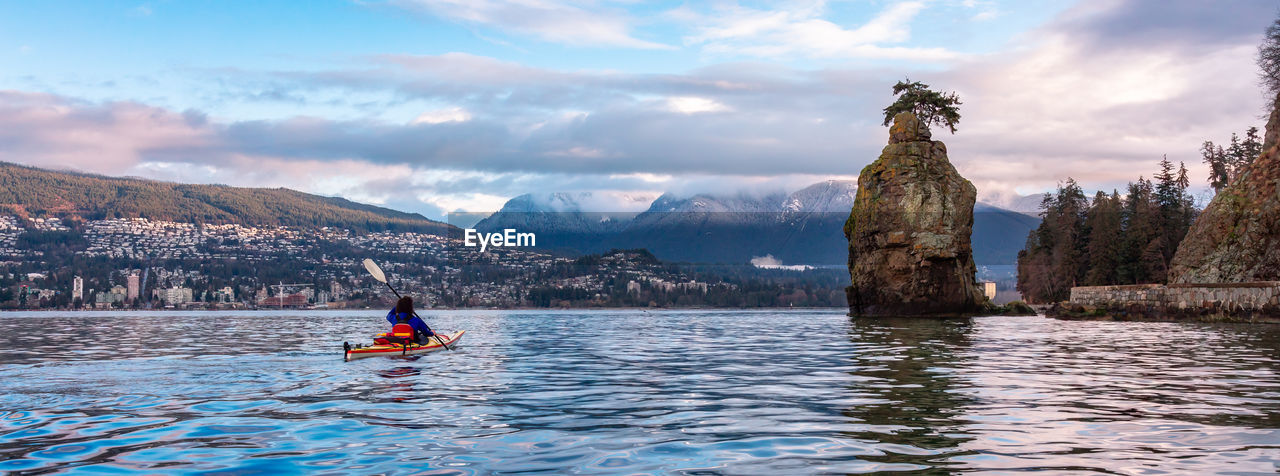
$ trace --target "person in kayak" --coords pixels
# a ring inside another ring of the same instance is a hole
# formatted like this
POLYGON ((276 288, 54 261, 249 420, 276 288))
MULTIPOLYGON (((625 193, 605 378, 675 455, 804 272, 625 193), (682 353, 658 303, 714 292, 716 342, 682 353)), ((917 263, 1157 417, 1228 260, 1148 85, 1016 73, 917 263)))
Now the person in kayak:
POLYGON ((413 308, 413 299, 407 295, 399 299, 394 308, 391 309, 386 318, 388 322, 393 325, 393 332, 396 332, 395 326, 399 324, 406 324, 413 328, 413 335, 412 341, 422 344, 428 344, 430 337, 435 335, 421 318, 416 315, 413 308))

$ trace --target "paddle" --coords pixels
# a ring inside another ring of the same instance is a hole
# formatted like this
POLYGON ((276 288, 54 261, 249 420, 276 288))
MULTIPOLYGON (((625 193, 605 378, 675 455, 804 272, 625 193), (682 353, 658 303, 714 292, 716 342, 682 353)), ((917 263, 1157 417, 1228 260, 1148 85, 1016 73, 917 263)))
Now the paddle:
MULTIPOLYGON (((399 298, 402 297, 389 283, 383 271, 375 262, 367 258, 362 261, 365 268, 371 275, 374 279, 387 285, 390 290, 399 298)), ((445 343, 442 338, 431 329, 428 324, 427 328, 433 335, 440 344, 450 351, 454 350, 445 343)), ((415 309, 413 316, 421 318, 417 314, 415 309)), ((426 325, 425 320, 422 322, 426 325)))

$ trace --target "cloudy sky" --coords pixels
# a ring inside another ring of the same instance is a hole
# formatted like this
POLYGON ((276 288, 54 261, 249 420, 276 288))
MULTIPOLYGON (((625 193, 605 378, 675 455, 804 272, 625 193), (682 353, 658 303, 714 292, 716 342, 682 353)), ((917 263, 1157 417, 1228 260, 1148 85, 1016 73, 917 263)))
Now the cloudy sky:
POLYGON ((958 134, 941 134, 957 167, 988 200, 1043 191, 1071 175, 1090 189, 1109 189, 1151 172, 1162 155, 1186 163, 1200 183, 1207 174, 1196 151, 1203 140, 1226 141, 1231 133, 1263 124, 1264 103, 1253 60, 1260 36, 1280 7, 1274 0, 899 1, 641 2, 630 0, 346 0, 304 2, 174 1, 128 2, 0 1, 0 161, 105 174, 245 186, 281 186, 414 211, 439 219, 448 210, 492 211, 512 196, 527 192, 588 191, 611 200, 642 199, 664 192, 791 190, 829 178, 853 179, 886 143, 880 110, 892 101, 890 86, 905 76, 960 95, 964 102, 958 134))

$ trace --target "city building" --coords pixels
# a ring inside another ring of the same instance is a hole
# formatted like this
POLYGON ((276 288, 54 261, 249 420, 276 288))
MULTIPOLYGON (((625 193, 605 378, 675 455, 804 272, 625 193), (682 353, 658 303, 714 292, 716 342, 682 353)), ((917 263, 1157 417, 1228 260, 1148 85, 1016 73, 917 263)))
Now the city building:
POLYGON ((93 307, 101 309, 109 308, 118 303, 124 303, 126 296, 126 289, 121 286, 114 286, 108 291, 96 293, 94 301, 93 307))
POLYGON ((84 297, 84 282, 81 276, 75 276, 73 279, 73 286, 71 298, 74 300, 79 300, 83 303, 84 297))
POLYGON ((235 294, 233 288, 227 286, 213 293, 213 301, 220 303, 227 303, 235 301, 235 294))
POLYGON ((140 276, 136 273, 131 273, 127 278, 127 291, 126 298, 131 301, 136 300, 140 294, 140 276))
POLYGON ((995 282, 988 281, 980 282, 982 286, 984 295, 989 299, 994 301, 996 297, 997 293, 997 287, 995 282))
POLYGON ((193 289, 184 287, 175 287, 156 291, 164 294, 157 296, 165 301, 166 306, 177 306, 184 305, 193 301, 193 289))

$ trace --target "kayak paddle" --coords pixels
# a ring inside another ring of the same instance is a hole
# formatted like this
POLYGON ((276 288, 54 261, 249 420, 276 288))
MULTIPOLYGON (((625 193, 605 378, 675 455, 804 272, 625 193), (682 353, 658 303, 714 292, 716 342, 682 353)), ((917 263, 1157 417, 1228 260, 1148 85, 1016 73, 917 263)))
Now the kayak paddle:
MULTIPOLYGON (((375 262, 367 258, 362 261, 365 268, 371 275, 374 279, 387 285, 390 290, 400 299, 401 296, 388 281, 383 271, 375 262)), ((434 332, 417 314, 415 309, 414 316, 419 318, 442 346, 449 350, 454 350, 447 345, 439 335, 434 332)))

